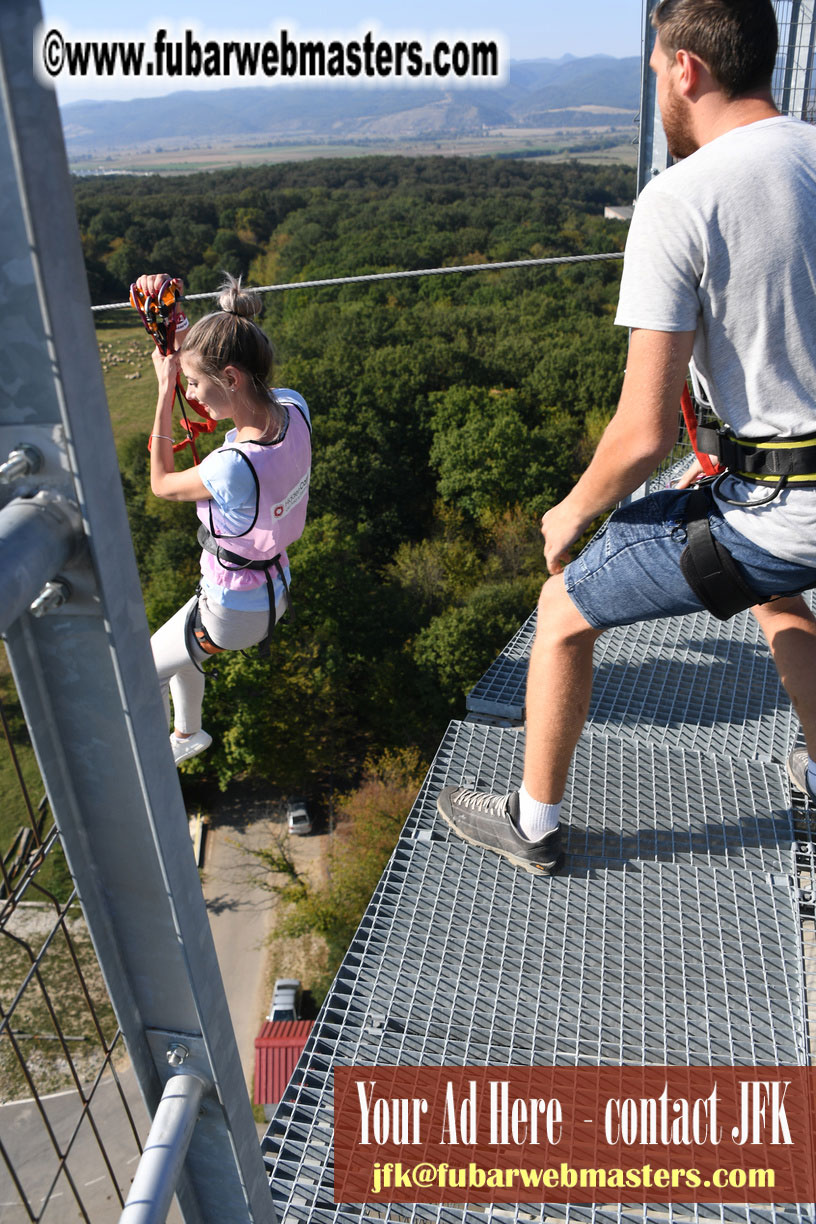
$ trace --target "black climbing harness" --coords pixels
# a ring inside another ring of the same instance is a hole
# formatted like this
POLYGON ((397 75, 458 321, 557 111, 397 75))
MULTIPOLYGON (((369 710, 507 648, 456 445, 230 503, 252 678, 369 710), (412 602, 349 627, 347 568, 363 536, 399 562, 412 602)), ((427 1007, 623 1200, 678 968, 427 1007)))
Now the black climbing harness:
POLYGON ((267 632, 262 641, 258 643, 259 654, 263 657, 268 656, 271 637, 278 620, 276 606, 273 571, 280 579, 284 588, 287 609, 292 619, 293 609, 290 590, 281 561, 280 552, 271 558, 249 559, 227 549, 218 542, 219 538, 203 523, 198 527, 197 538, 202 548, 216 557, 219 564, 225 569, 263 571, 265 576, 269 605, 269 615, 267 632))
MULTIPOLYGON (((291 619, 294 615, 289 585, 280 561, 281 553, 270 559, 248 559, 223 548, 202 522, 197 533, 197 539, 202 548, 216 556, 220 564, 226 569, 248 569, 264 571, 269 605, 267 631, 263 639, 257 644, 260 658, 268 658, 272 633, 278 622, 274 585, 273 569, 281 581, 285 590, 286 607, 291 619)), ((217 645, 203 624, 200 609, 200 584, 185 621, 185 645, 191 661, 203 675, 203 670, 194 652, 195 646, 210 656, 221 653, 228 648, 217 645)))
MULTIPOLYGON (((786 487, 816 488, 816 433, 792 437, 768 436, 761 438, 740 438, 723 424, 701 423, 687 386, 683 388, 681 403, 682 413, 692 447, 705 475, 719 477, 715 489, 719 498, 729 504, 751 509, 768 504, 786 487), (769 491, 766 497, 748 502, 732 500, 719 491, 719 484, 730 475, 768 487, 769 491)), ((711 406, 700 399, 698 390, 698 402, 710 422, 718 420, 711 406)))
MULTIPOLYGON (((716 619, 725 620, 754 605, 782 597, 781 595, 768 596, 755 591, 743 576, 729 551, 715 539, 711 531, 709 516, 713 502, 713 494, 720 477, 694 486, 686 501, 685 518, 687 543, 680 560, 681 570, 688 584, 704 606, 716 619)), ((816 585, 815 581, 811 584, 784 594, 793 595, 816 585)))
POLYGON ((697 446, 707 454, 716 456, 720 464, 728 469, 718 477, 718 483, 730 475, 771 487, 767 497, 749 503, 733 501, 718 491, 718 496, 730 504, 736 504, 749 509, 768 504, 787 486, 802 488, 816 488, 816 433, 790 438, 769 437, 762 439, 749 439, 739 438, 724 427, 718 429, 701 425, 697 429, 697 446))
POLYGON ((687 545, 681 557, 681 569, 690 587, 712 615, 723 621, 757 603, 767 602, 768 598, 751 589, 728 550, 712 536, 709 520, 714 495, 728 504, 751 510, 767 505, 786 487, 816 488, 816 433, 786 439, 776 436, 754 439, 740 438, 726 427, 700 424, 688 388, 684 388, 681 407, 692 447, 708 479, 693 487, 686 504, 687 545), (748 501, 730 499, 719 488, 730 475, 770 488, 766 496, 748 501))
POLYGON ((201 588, 199 584, 196 592, 196 596, 190 607, 185 622, 184 634, 185 638, 185 645, 189 658, 196 668, 203 674, 203 670, 194 652, 194 647, 198 647, 201 651, 210 656, 221 653, 226 649, 216 644, 206 629, 203 623, 200 610, 200 598, 201 588))
POLYGON ((714 538, 710 528, 709 515, 712 505, 712 481, 693 488, 687 500, 685 521, 687 543, 680 560, 682 573, 691 589, 711 614, 718 619, 725 620, 761 601, 761 597, 752 590, 742 577, 730 553, 714 538))

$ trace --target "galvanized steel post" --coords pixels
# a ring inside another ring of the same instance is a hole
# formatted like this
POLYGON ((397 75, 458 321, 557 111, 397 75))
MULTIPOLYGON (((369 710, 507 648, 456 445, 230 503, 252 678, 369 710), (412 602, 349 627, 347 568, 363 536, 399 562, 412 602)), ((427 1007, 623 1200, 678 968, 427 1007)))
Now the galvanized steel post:
POLYGON ((42 17, 35 0, 0 5, 0 307, 4 321, 2 397, 0 401, 0 463, 19 452, 0 472, 0 505, 20 497, 2 510, 0 561, 15 556, 21 569, 0 593, 0 617, 12 670, 57 824, 106 982, 150 1114, 158 1109, 164 1082, 173 1072, 165 1057, 169 1045, 184 1042, 200 1080, 207 1082, 177 1190, 187 1224, 242 1224, 274 1221, 273 1208, 187 829, 185 809, 169 745, 127 520, 101 373, 56 99, 33 75, 34 31, 42 17), (37 616, 25 610, 45 579, 55 582, 36 603, 37 616), (20 556, 24 538, 36 547, 26 560, 20 556), (40 457, 26 468, 25 447, 40 457))
POLYGON ((640 192, 647 183, 671 163, 656 98, 655 79, 650 67, 650 60, 655 42, 655 31, 651 23, 651 16, 660 0, 643 0, 641 91, 636 195, 640 192))

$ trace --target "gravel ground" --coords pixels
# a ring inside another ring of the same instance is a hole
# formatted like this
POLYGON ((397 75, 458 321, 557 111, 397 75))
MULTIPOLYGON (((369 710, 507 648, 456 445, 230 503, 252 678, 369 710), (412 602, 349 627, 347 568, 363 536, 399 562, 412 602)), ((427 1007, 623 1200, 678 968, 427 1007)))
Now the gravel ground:
POLYGON ((20 904, 5 922, 0 936, 0 1004, 4 1014, 12 1008, 7 1026, 0 1035, 0 1103, 32 1095, 35 1088, 41 1095, 74 1087, 77 1079, 83 1086, 93 1081, 104 1060, 103 1042, 113 1041, 116 1025, 85 922, 77 907, 61 924, 18 999, 18 994, 55 926, 55 910, 50 904, 20 904))

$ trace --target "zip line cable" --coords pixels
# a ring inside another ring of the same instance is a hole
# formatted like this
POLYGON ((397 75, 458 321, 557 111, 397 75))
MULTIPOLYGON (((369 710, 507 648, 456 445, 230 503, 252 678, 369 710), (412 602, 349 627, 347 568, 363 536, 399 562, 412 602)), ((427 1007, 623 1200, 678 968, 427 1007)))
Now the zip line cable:
MULTIPOLYGON (((481 271, 492 271, 524 267, 534 267, 582 263, 594 261, 623 260, 623 252, 613 252, 583 255, 552 257, 522 260, 379 273, 278 284, 257 287, 251 286, 252 292, 263 293, 287 290, 326 287, 385 280, 481 271)), ((97 312, 130 308, 130 301, 92 306, 91 310, 97 312)), ((186 302, 218 298, 219 291, 185 295, 186 302)))

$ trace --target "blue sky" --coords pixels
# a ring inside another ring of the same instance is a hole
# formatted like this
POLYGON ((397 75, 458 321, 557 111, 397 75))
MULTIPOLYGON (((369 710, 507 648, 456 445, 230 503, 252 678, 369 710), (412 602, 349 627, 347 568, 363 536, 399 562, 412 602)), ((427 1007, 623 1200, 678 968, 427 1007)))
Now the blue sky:
MULTIPOLYGON (((439 33, 497 33, 503 36, 511 59, 557 58, 566 53, 585 55, 600 53, 619 56, 640 55, 642 0, 506 0, 501 4, 484 0, 419 0, 392 5, 363 0, 281 0, 278 6, 266 0, 245 0, 240 4, 225 5, 224 0, 173 0, 140 0, 135 4, 112 4, 110 0, 42 0, 46 25, 56 25, 66 34, 88 38, 145 38, 160 22, 176 28, 194 24, 203 35, 239 38, 281 26, 297 30, 300 35, 345 34, 350 38, 373 21, 384 36, 417 31, 430 38, 439 33)), ((59 86, 61 102, 88 96, 96 99, 145 95, 145 81, 137 91, 127 85, 59 86)), ((193 80, 175 83, 174 88, 195 88, 193 80)))

